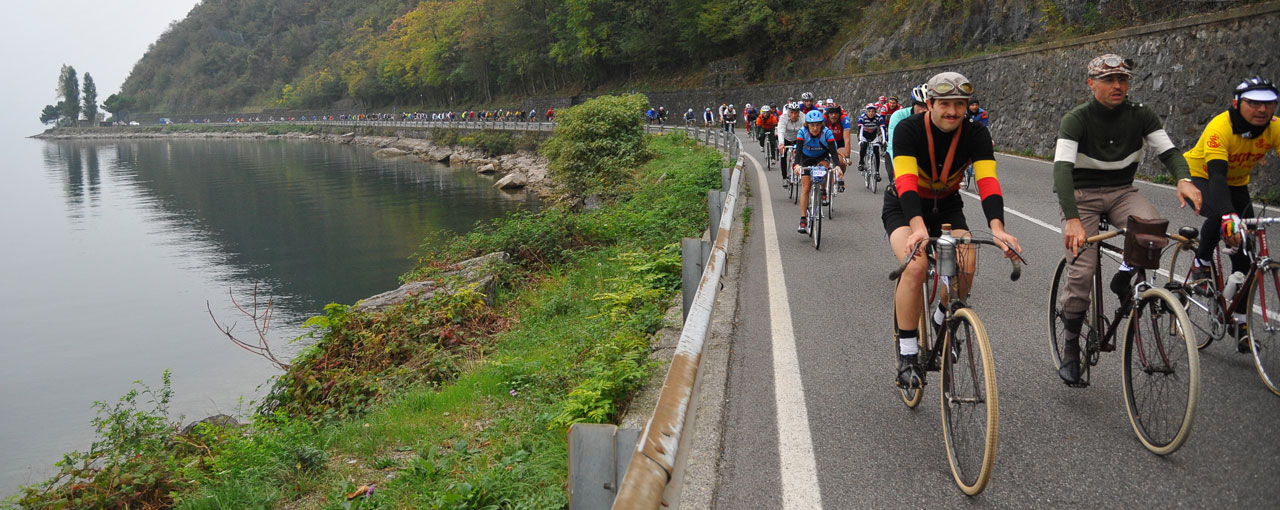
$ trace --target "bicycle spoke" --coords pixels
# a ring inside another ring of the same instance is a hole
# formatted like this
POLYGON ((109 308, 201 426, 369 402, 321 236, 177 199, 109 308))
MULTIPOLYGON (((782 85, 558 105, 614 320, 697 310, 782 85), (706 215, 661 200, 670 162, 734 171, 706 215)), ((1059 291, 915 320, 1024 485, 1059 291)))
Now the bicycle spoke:
POLYGON ((1198 388, 1198 356, 1194 345, 1190 345, 1186 334, 1194 329, 1188 327, 1178 301, 1169 293, 1161 289, 1152 289, 1145 292, 1134 308, 1125 342, 1123 374, 1127 408, 1136 433, 1147 448, 1158 454, 1168 454, 1180 447, 1190 430, 1198 388))
POLYGON ((1280 271, 1273 267, 1259 272, 1249 302, 1248 326, 1252 343, 1251 347, 1256 368, 1264 384, 1273 392, 1280 396, 1280 271))
POLYGON ((949 335, 943 351, 942 386, 942 408, 948 456, 956 481, 967 494, 975 494, 982 491, 989 477, 994 460, 995 438, 997 429, 994 367, 981 325, 970 310, 962 309, 949 323, 949 335))

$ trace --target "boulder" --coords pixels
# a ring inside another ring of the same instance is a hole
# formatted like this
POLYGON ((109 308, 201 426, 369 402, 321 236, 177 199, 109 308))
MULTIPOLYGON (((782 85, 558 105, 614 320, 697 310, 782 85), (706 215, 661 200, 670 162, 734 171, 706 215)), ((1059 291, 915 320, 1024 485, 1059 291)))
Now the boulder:
POLYGON ((402 149, 394 147, 385 147, 374 152, 374 156, 387 158, 392 157, 397 157, 409 155, 410 153, 402 149))
POLYGON ((244 426, 237 420, 231 416, 223 414, 218 414, 190 423, 181 429, 181 435, 189 435, 193 433, 198 425, 203 423, 223 427, 234 428, 244 426))
POLYGON ((506 190, 522 189, 529 183, 527 178, 522 172, 512 172, 497 181, 494 185, 495 188, 506 190))
POLYGON ((491 264, 508 262, 510 258, 506 252, 495 252, 460 262, 450 270, 440 274, 433 279, 407 283, 394 290, 375 295, 358 302, 353 309, 358 312, 371 312, 402 303, 412 297, 428 299, 438 292, 451 292, 454 288, 475 284, 483 295, 486 304, 492 305, 492 298, 497 282, 497 276, 492 269, 491 264))
POLYGON ((489 163, 481 166, 477 168, 476 172, 479 174, 486 175, 495 173, 497 171, 497 167, 494 163, 489 163))

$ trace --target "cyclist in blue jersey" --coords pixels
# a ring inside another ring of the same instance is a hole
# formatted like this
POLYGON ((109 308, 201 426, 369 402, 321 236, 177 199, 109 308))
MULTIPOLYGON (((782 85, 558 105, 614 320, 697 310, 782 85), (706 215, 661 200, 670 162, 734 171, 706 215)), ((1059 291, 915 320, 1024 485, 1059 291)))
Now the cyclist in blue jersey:
MULTIPOLYGON (((801 216, 798 232, 806 234, 808 225, 808 198, 811 187, 811 181, 807 167, 820 165, 829 169, 830 165, 829 161, 838 161, 837 145, 835 135, 824 124, 824 117, 822 112, 814 110, 805 114, 805 127, 797 132, 796 141, 798 148, 795 162, 793 166, 793 171, 801 172, 801 184, 802 188, 799 198, 801 216)), ((827 197, 825 190, 822 194, 823 206, 827 201, 827 197)))

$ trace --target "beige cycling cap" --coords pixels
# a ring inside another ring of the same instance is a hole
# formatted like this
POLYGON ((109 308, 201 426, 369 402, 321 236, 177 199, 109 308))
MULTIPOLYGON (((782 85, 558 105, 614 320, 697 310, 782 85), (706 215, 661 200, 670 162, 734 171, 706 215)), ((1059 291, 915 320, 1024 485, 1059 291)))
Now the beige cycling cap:
POLYGON ((929 91, 929 99, 935 99, 968 98, 974 93, 974 87, 970 81, 964 76, 956 72, 943 72, 932 77, 927 83, 929 91))
POLYGON ((1090 78, 1099 78, 1115 74, 1123 74, 1127 76, 1133 76, 1133 70, 1136 66, 1132 59, 1122 57, 1115 54, 1104 54, 1091 60, 1088 66, 1088 74, 1090 78))

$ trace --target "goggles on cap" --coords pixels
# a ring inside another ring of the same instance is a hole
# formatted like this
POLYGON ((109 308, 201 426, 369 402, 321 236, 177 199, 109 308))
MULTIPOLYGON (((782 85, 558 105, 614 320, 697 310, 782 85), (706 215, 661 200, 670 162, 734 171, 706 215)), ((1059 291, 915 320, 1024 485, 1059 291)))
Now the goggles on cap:
POLYGON ((935 84, 931 89, 932 93, 937 96, 947 96, 958 90, 965 95, 971 95, 974 91, 974 87, 971 83, 967 81, 957 84, 952 83, 948 81, 944 81, 941 83, 935 84))
POLYGON ((1093 63, 1090 70, 1092 76, 1099 77, 1117 70, 1131 75, 1132 70, 1136 68, 1136 63, 1131 59, 1112 54, 1101 57, 1093 63))

